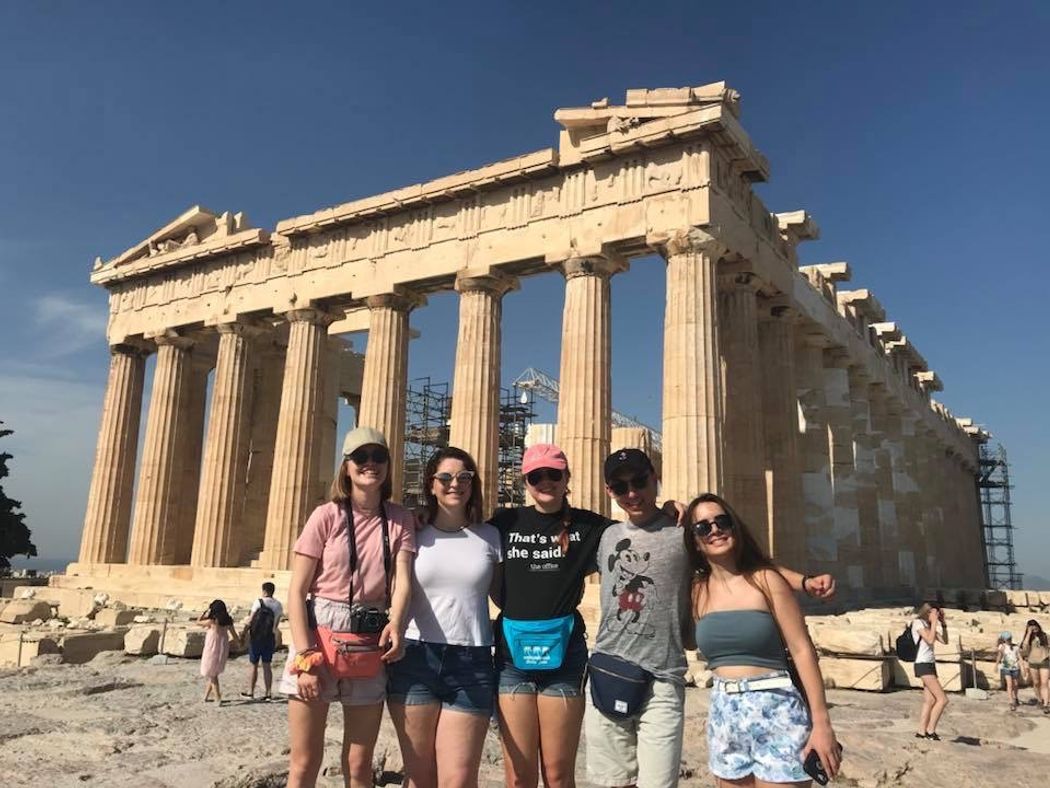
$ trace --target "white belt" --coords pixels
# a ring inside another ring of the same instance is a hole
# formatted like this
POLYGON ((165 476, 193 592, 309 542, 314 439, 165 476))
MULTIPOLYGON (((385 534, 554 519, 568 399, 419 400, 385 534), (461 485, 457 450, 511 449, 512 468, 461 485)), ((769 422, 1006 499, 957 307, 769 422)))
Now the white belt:
POLYGON ((775 676, 762 678, 729 680, 716 679, 722 691, 728 694, 737 694, 751 691, 789 688, 794 685, 790 676, 775 676))

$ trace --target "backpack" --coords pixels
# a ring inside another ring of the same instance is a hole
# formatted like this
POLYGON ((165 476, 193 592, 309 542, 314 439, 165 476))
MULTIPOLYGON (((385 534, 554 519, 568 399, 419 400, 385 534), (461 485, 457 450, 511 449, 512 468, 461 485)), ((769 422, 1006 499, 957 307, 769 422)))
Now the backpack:
POLYGON ((905 628, 901 635, 896 638, 895 645, 896 654, 899 660, 907 662, 914 662, 918 653, 918 644, 911 627, 911 622, 905 628))
POLYGON ((250 639, 252 644, 256 646, 268 644, 272 640, 275 621, 274 611, 259 598, 260 607, 252 616, 249 626, 250 639))

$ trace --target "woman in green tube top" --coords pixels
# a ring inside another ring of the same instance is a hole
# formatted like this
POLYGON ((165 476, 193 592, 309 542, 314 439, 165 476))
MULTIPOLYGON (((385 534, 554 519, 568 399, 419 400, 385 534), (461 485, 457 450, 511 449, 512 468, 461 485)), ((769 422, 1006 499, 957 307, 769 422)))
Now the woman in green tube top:
POLYGON ((693 500, 686 512, 685 546, 696 572, 692 596, 697 645, 715 676, 708 719, 709 768, 721 786, 811 785, 802 762, 814 750, 829 778, 836 775, 841 754, 832 729, 816 654, 792 591, 727 502, 710 492, 693 500), (794 685, 789 673, 785 645, 798 671, 805 698, 794 685))

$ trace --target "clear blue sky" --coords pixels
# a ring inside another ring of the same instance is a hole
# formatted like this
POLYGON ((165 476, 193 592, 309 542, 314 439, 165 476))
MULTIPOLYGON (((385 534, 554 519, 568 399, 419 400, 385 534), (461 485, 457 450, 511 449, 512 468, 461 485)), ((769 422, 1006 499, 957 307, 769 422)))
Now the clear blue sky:
MULTIPOLYGON (((1007 445, 1013 465, 1017 543, 1022 569, 1050 577, 1047 387, 1050 382, 1050 334, 1045 323, 1046 176, 1050 171, 1050 7, 1043 3, 976 4, 694 3, 418 3, 359 4, 37 2, 0 5, 0 348, 0 418, 18 432, 0 445, 15 455, 7 492, 22 499, 41 554, 62 559, 76 554, 107 365, 104 292, 87 284, 92 259, 116 255, 193 204, 245 212, 259 226, 272 227, 278 219, 557 144, 553 110, 608 96, 619 103, 626 88, 696 85, 723 79, 742 93, 744 126, 772 164, 772 179, 758 190, 772 211, 806 208, 822 225, 823 240, 802 246, 803 262, 850 261, 856 287, 870 287, 946 383, 941 398, 957 415, 971 415, 1007 445)), ((642 260, 614 281, 614 402, 617 408, 658 424, 662 279, 658 261, 642 260)), ((561 283, 552 276, 532 279, 506 301, 504 381, 531 364, 557 374, 561 283)), ((412 318, 424 335, 412 345, 411 374, 449 380, 455 339, 455 297, 439 296, 412 318)))

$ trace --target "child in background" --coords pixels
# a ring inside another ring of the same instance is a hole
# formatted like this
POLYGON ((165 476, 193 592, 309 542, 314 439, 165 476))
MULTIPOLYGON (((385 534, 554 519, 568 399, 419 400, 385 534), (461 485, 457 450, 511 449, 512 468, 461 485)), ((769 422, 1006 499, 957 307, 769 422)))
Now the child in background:
POLYGON ((1003 631, 998 638, 996 664, 1004 681, 1008 695, 1011 710, 1016 710, 1018 706, 1018 687, 1020 672, 1020 653, 1018 647, 1012 643, 1012 633, 1003 631))
POLYGON ((224 670, 228 656, 231 639, 236 644, 237 638, 233 621, 223 600, 214 600, 200 617, 199 623, 207 629, 206 638, 201 658, 200 674, 207 679, 207 683, 204 701, 209 702, 213 689, 218 706, 223 704, 218 677, 224 670))

